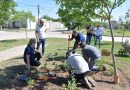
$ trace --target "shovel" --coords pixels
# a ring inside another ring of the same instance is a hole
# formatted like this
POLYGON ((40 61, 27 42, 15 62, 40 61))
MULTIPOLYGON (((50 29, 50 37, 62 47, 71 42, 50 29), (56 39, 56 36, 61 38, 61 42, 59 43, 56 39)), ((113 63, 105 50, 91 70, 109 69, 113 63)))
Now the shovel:
POLYGON ((70 42, 69 38, 70 40, 70 35, 68 35, 68 49, 66 53, 66 59, 69 53, 70 42))

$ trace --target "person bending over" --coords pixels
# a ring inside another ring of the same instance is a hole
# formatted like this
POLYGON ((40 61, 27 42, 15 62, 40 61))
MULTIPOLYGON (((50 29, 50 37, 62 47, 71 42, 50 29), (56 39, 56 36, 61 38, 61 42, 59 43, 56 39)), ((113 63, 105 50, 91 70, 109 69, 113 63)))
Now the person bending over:
POLYGON ((70 79, 72 79, 74 77, 76 80, 76 82, 79 82, 84 85, 88 88, 91 88, 91 86, 95 86, 91 81, 90 82, 86 76, 89 71, 89 69, 88 64, 80 54, 70 54, 69 52, 67 56, 68 58, 66 62, 67 66, 68 73, 69 71, 70 79), (73 67, 73 71, 72 73, 72 69, 73 67))
POLYGON ((82 33, 74 31, 73 31, 71 39, 68 40, 71 40, 75 39, 75 42, 72 50, 70 50, 70 52, 75 50, 78 46, 80 43, 84 43, 85 42, 85 38, 82 33))

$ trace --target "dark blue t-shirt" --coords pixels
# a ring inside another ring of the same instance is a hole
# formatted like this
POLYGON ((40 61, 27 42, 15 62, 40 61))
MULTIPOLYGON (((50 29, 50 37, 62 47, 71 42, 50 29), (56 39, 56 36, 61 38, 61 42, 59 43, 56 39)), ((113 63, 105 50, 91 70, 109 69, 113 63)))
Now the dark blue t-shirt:
POLYGON ((85 38, 82 33, 77 33, 77 35, 78 36, 74 37, 72 33, 72 38, 75 38, 77 40, 75 41, 79 41, 84 42, 85 40, 85 38))
POLYGON ((35 54, 34 48, 30 47, 32 46, 28 46, 25 48, 24 55, 24 59, 25 63, 27 63, 26 59, 26 55, 30 55, 30 62, 31 62, 35 61, 35 57, 34 52, 35 54))

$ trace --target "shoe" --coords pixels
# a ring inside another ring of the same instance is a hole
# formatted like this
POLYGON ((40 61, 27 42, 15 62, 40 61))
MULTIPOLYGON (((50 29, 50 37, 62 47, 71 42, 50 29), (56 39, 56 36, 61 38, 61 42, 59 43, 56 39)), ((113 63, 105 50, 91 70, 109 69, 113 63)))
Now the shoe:
POLYGON ((95 79, 94 81, 92 77, 87 77, 87 78, 90 83, 92 87, 96 87, 96 84, 95 79))
POLYGON ((86 77, 83 78, 85 79, 80 80, 81 84, 83 84, 86 88, 90 89, 91 88, 91 84, 90 83, 86 77))

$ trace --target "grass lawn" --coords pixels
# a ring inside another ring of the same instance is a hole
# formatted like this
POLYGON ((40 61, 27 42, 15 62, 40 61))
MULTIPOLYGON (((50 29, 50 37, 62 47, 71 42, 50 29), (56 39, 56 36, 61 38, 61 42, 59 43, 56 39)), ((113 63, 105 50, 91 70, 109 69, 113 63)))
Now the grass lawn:
POLYGON ((18 40, 4 40, 0 41, 0 51, 4 50, 15 47, 22 45, 23 45, 27 44, 28 40, 26 39, 20 39, 18 40))
MULTIPOLYGON (((65 56, 65 54, 67 50, 67 39, 63 39, 57 38, 53 39, 51 38, 47 38, 46 44, 47 46, 46 45, 45 55, 45 59, 41 62, 43 63, 47 62, 48 64, 48 67, 53 67, 51 66, 53 65, 48 63, 51 63, 55 61, 56 64, 61 63, 66 59, 65 56), (48 58, 49 55, 52 55, 53 56, 52 59, 48 58), (56 54, 58 55, 55 55, 56 54)), ((19 67, 20 69, 20 64, 22 68, 24 63, 22 57, 19 58, 15 58, 10 60, 4 61, 0 63, 0 86, 3 85, 5 85, 2 87, 9 87, 11 82, 16 83, 16 81, 13 81, 12 78, 15 78, 16 75, 21 72, 23 72, 18 69, 19 67), (3 80, 5 81, 2 81, 3 80)), ((117 66, 119 70, 121 70, 124 75, 130 80, 130 70, 127 68, 130 67, 130 61, 129 57, 116 57, 117 66)), ((110 52, 111 48, 111 42, 102 42, 101 50, 102 49, 108 49, 110 52)), ((112 65, 112 61, 111 56, 102 56, 101 60, 106 60, 104 61, 111 63, 112 65)), ((115 53, 116 55, 118 51, 121 47, 121 43, 115 43, 115 53)), ((73 46, 73 40, 71 43, 71 46, 73 46)), ((24 41, 24 43, 25 43, 24 39, 23 41, 22 39, 22 45, 24 41)), ((20 84, 19 85, 18 81, 16 85, 19 86, 20 84)), ((81 53, 79 48, 79 51, 77 52, 81 53)), ((9 40, 8 42, 10 43, 9 40)), ((93 46, 93 41, 92 44, 93 46)))

